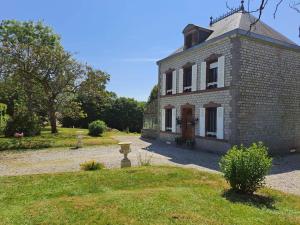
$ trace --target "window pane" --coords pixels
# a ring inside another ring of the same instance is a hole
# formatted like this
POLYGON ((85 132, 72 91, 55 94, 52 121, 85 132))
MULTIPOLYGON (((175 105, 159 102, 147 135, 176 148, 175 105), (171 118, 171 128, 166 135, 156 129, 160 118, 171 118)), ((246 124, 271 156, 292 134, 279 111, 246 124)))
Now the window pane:
POLYGON ((166 75, 166 90, 171 90, 172 88, 172 83, 173 79, 172 72, 168 73, 166 75))
POLYGON ((187 87, 191 86, 192 80, 192 67, 189 67, 184 69, 183 83, 184 85, 182 86, 187 87))
POLYGON ((217 88, 218 71, 217 62, 213 62, 209 64, 207 78, 207 88, 209 89, 213 88, 217 88))
POLYGON ((194 35, 190 34, 186 36, 186 41, 185 39, 186 44, 186 48, 188 48, 192 47, 192 44, 193 36, 194 35))
POLYGON ((172 125, 172 109, 166 109, 166 116, 165 114, 166 118, 165 122, 166 130, 167 131, 171 131, 172 125))
POLYGON ((206 129, 206 131, 208 136, 215 136, 216 129, 217 117, 217 109, 215 108, 207 108, 206 111, 207 117, 206 126, 207 124, 206 129))
POLYGON ((217 82, 217 68, 212 68, 214 69, 209 69, 208 83, 215 82, 217 82))

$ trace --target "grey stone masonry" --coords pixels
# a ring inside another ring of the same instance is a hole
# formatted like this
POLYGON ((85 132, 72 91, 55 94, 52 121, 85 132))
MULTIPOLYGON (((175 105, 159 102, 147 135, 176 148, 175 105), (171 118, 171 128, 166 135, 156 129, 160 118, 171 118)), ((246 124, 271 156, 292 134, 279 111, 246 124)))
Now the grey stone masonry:
MULTIPOLYGON (((161 85, 162 79, 162 74, 169 69, 175 69, 177 78, 176 93, 178 93, 179 79, 179 69, 187 63, 196 63, 198 68, 197 69, 198 73, 197 80, 197 91, 195 92, 179 94, 168 96, 159 96, 159 108, 161 109, 168 105, 173 105, 176 109, 176 117, 180 117, 181 113, 181 106, 187 104, 195 105, 195 118, 199 118, 200 107, 210 102, 219 103, 224 109, 224 140, 207 140, 199 137, 199 123, 195 123, 195 132, 197 145, 199 148, 211 151, 219 151, 223 152, 229 149, 228 140, 231 140, 231 131, 230 127, 231 121, 231 103, 232 99, 229 87, 231 86, 232 78, 231 72, 232 68, 232 54, 231 52, 233 44, 229 37, 199 48, 186 50, 183 54, 171 58, 166 60, 159 65, 159 86, 161 85), (222 55, 225 56, 224 76, 225 82, 225 87, 217 89, 213 91, 200 91, 200 79, 201 63, 212 54, 222 55), (212 144, 217 141, 217 144, 212 144)), ((174 137, 180 135, 181 129, 178 124, 176 127, 176 133, 160 132, 160 139, 167 141, 174 141, 174 137)), ((161 116, 160 111, 158 112, 159 124, 161 124, 161 116)))
MULTIPOLYGON (((188 49, 158 62, 159 67, 158 80, 161 88, 162 74, 171 69, 176 71, 176 95, 158 96, 158 124, 161 125, 161 110, 166 106, 170 105, 176 108, 176 117, 180 117, 182 105, 189 104, 195 106, 195 118, 199 118, 199 110, 204 105, 212 102, 221 105, 224 109, 224 140, 199 137, 199 124, 195 123, 195 135, 197 146, 200 150, 206 150, 225 153, 231 145, 240 144, 248 145, 253 142, 262 141, 268 146, 273 153, 285 153, 294 148, 300 149, 300 47, 289 47, 254 37, 249 37, 244 34, 233 33, 205 44, 188 49), (211 90, 200 90, 200 79, 201 63, 212 54, 225 56, 224 75, 224 87, 211 90), (198 72, 197 83, 197 91, 189 93, 178 94, 179 78, 179 69, 188 63, 196 63, 198 72)), ((162 140, 174 141, 175 137, 180 135, 182 129, 177 124, 175 133, 165 132, 160 132, 159 137, 162 140)))
POLYGON ((273 152, 277 152, 284 153, 293 148, 300 148, 300 54, 300 50, 291 49, 252 39, 242 37, 240 48, 240 93, 236 103, 239 110, 237 126, 240 138, 239 143, 249 144, 254 141, 262 141, 270 147, 273 152))

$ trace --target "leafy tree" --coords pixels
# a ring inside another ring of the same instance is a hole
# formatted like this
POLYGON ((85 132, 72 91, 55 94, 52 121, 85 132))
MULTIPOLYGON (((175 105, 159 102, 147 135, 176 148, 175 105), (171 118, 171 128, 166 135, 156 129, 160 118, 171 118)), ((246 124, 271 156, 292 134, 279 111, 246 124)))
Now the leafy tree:
POLYGON ((158 97, 158 85, 155 85, 152 89, 150 95, 148 99, 148 103, 152 102, 152 101, 157 99, 158 97))
MULTIPOLYGON (((9 133, 13 133, 14 129, 23 130, 28 126, 23 120, 38 122, 46 116, 50 120, 52 134, 57 132, 56 124, 56 120, 59 119, 63 122, 63 125, 67 125, 87 127, 89 123, 95 120, 103 120, 111 127, 123 130, 128 129, 131 131, 141 131, 144 104, 128 98, 117 98, 116 93, 106 91, 106 85, 110 78, 109 74, 95 69, 90 66, 84 66, 74 60, 71 54, 63 49, 60 43, 60 37, 54 33, 52 29, 39 22, 20 22, 12 20, 5 20, 0 23, 0 101, 8 105, 8 112, 12 117, 10 125, 9 133), (20 107, 23 113, 20 113, 20 107)), ((30 135, 34 134, 39 132, 29 130, 25 131, 30 135)), ((34 124, 33 129, 37 128, 34 124)))
POLYGON ((3 132, 9 117, 8 116, 6 113, 7 107, 7 105, 6 104, 0 103, 0 134, 4 133, 3 132))
POLYGON ((121 130, 128 130, 131 132, 140 132, 142 128, 143 120, 143 115, 145 104, 144 102, 139 102, 131 98, 120 97, 115 100, 112 105, 107 114, 108 115, 106 123, 111 127, 121 130))
POLYGON ((71 54, 65 51, 61 45, 59 36, 52 31, 52 29, 44 25, 40 22, 36 23, 32 22, 20 22, 12 20, 6 20, 1 22, 0 27, 0 58, 5 58, 0 70, 2 79, 11 79, 13 83, 17 83, 26 96, 26 101, 29 114, 33 115, 36 108, 33 104, 37 99, 43 109, 47 112, 51 127, 52 134, 57 132, 56 123, 56 112, 61 108, 68 108, 73 106, 63 101, 65 94, 71 93, 75 91, 77 81, 82 74, 82 66, 73 59, 71 54))
POLYGON ((81 120, 81 124, 83 127, 87 127, 89 123, 93 121, 98 119, 103 120, 104 118, 104 112, 108 105, 110 105, 112 100, 111 98, 115 96, 115 95, 111 93, 106 91, 106 85, 110 79, 110 75, 100 70, 93 69, 91 66, 86 66, 85 75, 85 79, 81 83, 78 90, 78 99, 82 106, 83 111, 86 113, 87 117, 81 120))
MULTIPOLYGON (((111 105, 114 98, 117 96, 113 93, 106 91, 106 85, 109 80, 110 76, 106 73, 100 70, 93 69, 91 66, 85 66, 83 79, 80 84, 76 92, 76 102, 81 106, 84 116, 79 117, 75 117, 70 115, 64 114, 61 121, 64 127, 72 127, 74 126, 87 128, 89 123, 96 120, 104 120, 105 116, 105 110, 111 105)), ((78 114, 73 113, 77 116, 78 114)))

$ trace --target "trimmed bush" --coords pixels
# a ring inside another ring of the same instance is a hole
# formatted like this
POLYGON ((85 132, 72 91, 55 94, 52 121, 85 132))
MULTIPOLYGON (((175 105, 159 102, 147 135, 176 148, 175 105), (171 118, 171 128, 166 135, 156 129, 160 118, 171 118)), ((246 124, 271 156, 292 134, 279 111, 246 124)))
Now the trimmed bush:
POLYGON ((103 169, 105 167, 104 164, 97 162, 93 160, 89 161, 87 161, 83 163, 80 164, 80 167, 81 169, 86 171, 97 170, 103 169))
POLYGON ((31 116, 28 114, 21 114, 17 116, 8 120, 8 121, 5 128, 4 133, 6 137, 13 137, 16 132, 20 133, 24 133, 24 136, 35 136, 40 134, 41 130, 41 122, 38 116, 31 116))
POLYGON ((0 151, 3 150, 7 150, 14 149, 12 150, 20 149, 24 150, 25 149, 38 149, 47 148, 51 147, 52 143, 51 141, 47 140, 34 140, 31 138, 11 138, 7 139, 2 138, 4 139, 0 139, 0 151))
POLYGON ((247 148, 242 145, 240 147, 236 146, 230 149, 226 155, 222 157, 220 163, 219 163, 221 170, 224 174, 225 179, 230 183, 232 189, 236 192, 248 194, 253 194, 256 190, 264 185, 265 176, 267 175, 272 165, 272 159, 268 155, 268 149, 260 142, 258 143, 254 143, 249 147, 247 148))
POLYGON ((96 120, 96 121, 91 122, 88 127, 89 131, 89 135, 92 136, 101 136, 107 128, 106 124, 104 124, 106 123, 100 120, 96 120))

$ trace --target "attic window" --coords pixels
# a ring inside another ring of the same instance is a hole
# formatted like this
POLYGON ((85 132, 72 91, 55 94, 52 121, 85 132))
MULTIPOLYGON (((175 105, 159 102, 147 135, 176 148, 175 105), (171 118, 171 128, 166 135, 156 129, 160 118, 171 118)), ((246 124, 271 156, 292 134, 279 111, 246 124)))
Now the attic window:
POLYGON ((191 34, 186 35, 185 40, 185 47, 186 49, 192 47, 193 45, 193 33, 189 33, 191 34))

